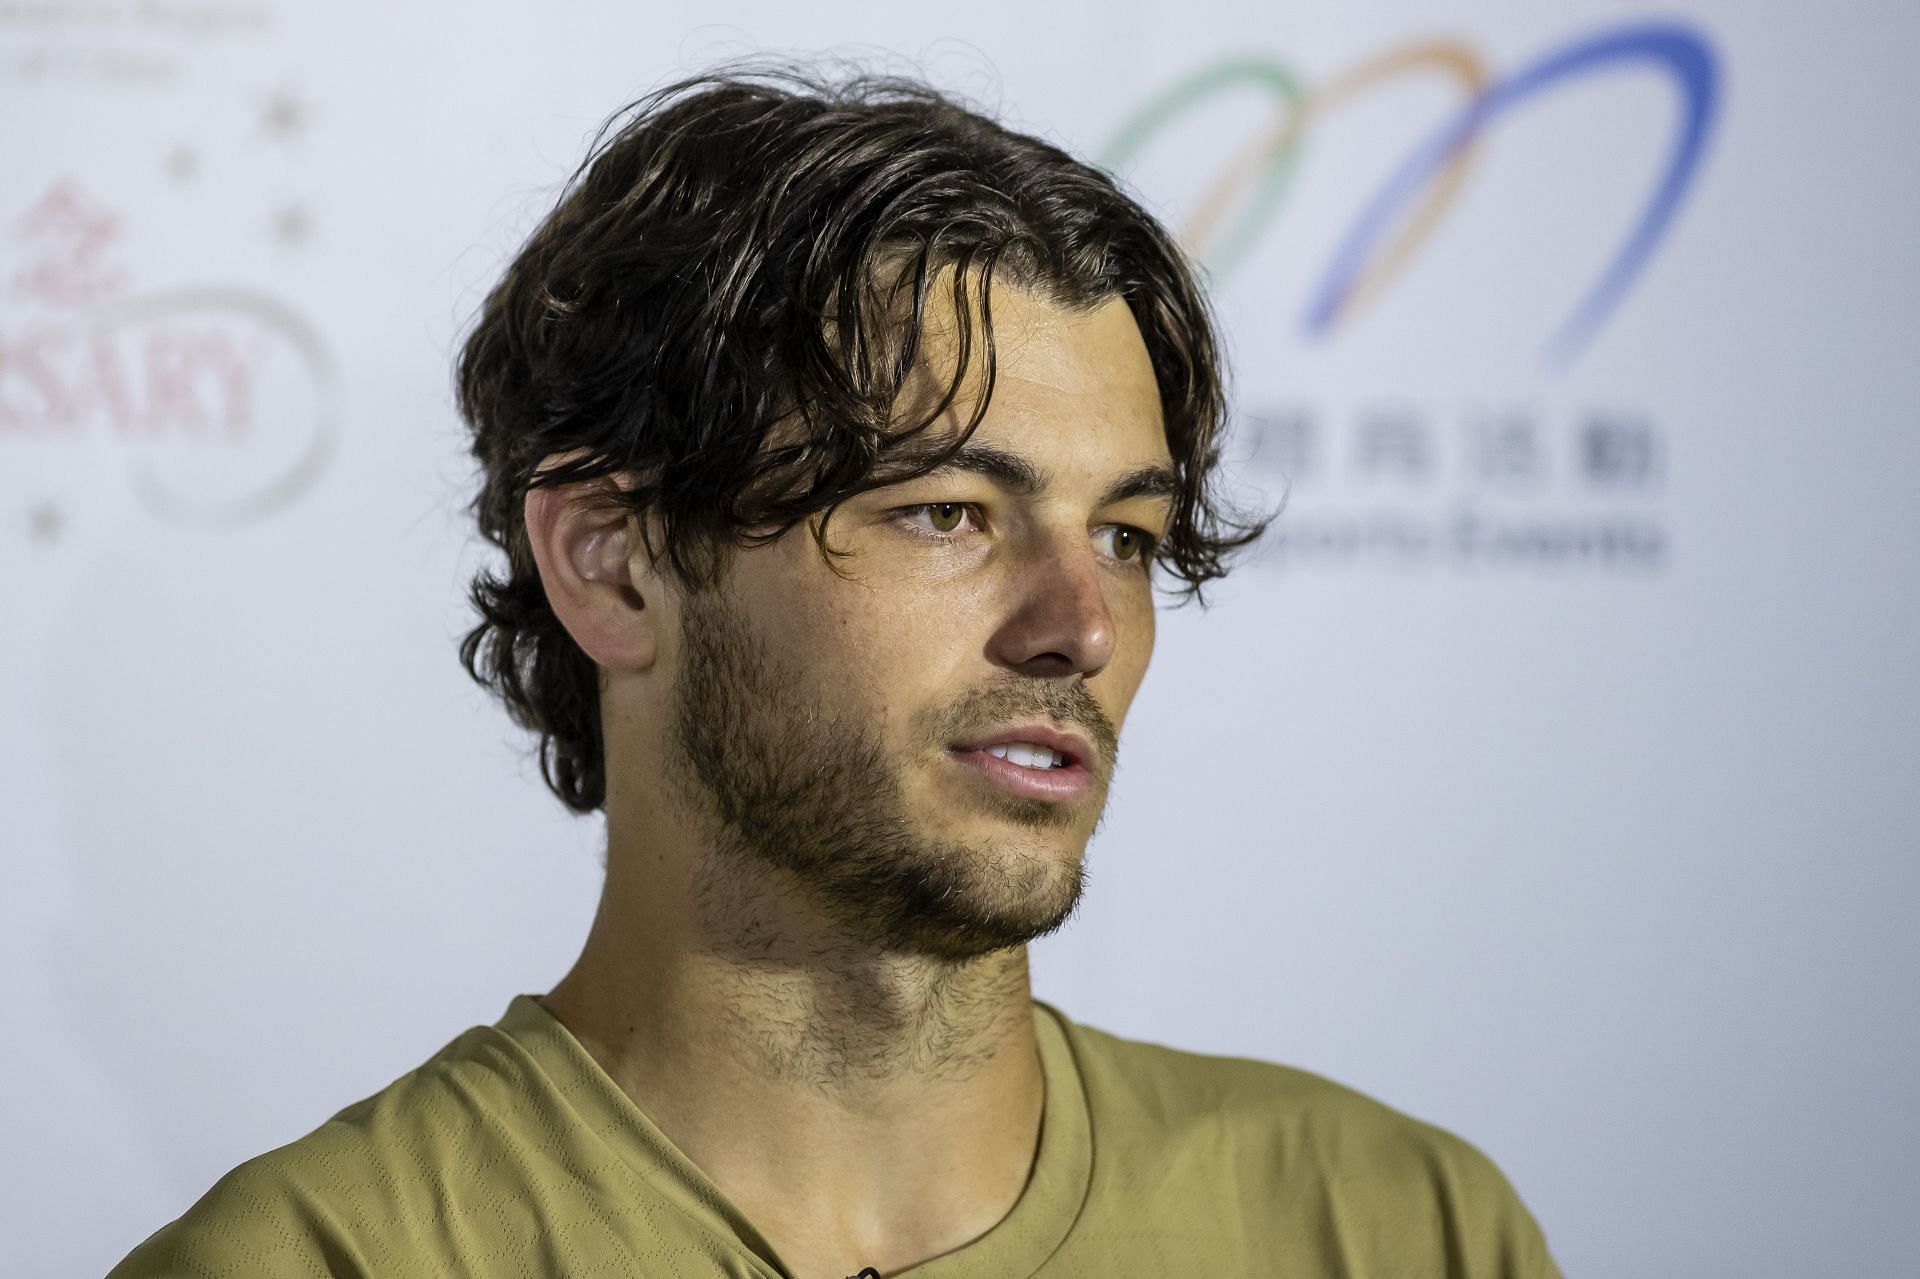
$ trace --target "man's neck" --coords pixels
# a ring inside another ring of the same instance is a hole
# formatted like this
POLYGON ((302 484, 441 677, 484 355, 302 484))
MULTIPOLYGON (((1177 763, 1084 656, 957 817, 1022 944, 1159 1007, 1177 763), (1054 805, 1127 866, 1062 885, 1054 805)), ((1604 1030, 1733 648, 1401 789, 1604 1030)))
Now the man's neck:
POLYGON ((877 953, 843 938, 804 905, 767 895, 718 903, 709 895, 626 891, 613 876, 580 962, 542 1002, 663 1132, 767 1238, 797 1276, 846 1276, 867 1265, 887 1274, 956 1248, 986 1232, 1012 1208, 1032 1169, 1044 1099, 1024 947, 965 961, 877 953))

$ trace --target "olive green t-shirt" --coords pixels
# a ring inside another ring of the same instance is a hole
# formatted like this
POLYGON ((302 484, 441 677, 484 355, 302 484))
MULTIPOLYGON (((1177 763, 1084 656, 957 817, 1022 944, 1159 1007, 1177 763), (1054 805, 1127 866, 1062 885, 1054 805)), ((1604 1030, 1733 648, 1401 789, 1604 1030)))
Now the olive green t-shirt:
MULTIPOLYGON (((1029 1183, 1005 1219, 971 1244, 897 1274, 918 1279, 1025 1276, 1163 1279, 1172 1275, 1281 1276, 1293 1279, 1561 1279, 1535 1222, 1497 1166, 1471 1144, 1311 1072, 1249 1060, 1199 1055, 1119 1038, 1075 1023, 1036 1000, 1034 1014, 1046 1089, 1040 1139, 1029 1183)), ((108 1279, 160 1276, 344 1279, 348 1277, 790 1277, 790 1273, 761 1235, 666 1137, 533 996, 518 995, 495 1026, 470 1028, 423 1065, 299 1139, 240 1165, 126 1258, 108 1279)))

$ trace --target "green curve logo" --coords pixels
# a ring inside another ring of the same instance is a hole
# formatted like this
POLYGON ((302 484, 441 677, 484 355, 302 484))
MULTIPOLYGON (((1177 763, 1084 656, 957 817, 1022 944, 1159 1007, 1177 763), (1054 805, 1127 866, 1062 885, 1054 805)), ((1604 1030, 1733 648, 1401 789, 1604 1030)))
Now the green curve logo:
POLYGON ((1515 72, 1496 76, 1472 46, 1446 39, 1411 43, 1373 58, 1322 85, 1310 85, 1281 63, 1241 57, 1205 68, 1150 100, 1125 122, 1099 156, 1101 165, 1120 175, 1164 128, 1223 91, 1250 86, 1263 90, 1272 102, 1272 121, 1229 161, 1178 233, 1183 244, 1223 280, 1240 265, 1285 203, 1305 137, 1316 120, 1383 83, 1408 75, 1438 75, 1456 85, 1459 107, 1396 165, 1340 241, 1313 292, 1302 321, 1305 335, 1317 340, 1376 301, 1442 222, 1478 158, 1481 135, 1498 119, 1547 90, 1598 72, 1650 66, 1665 73, 1680 95, 1682 112, 1667 164, 1634 225, 1544 348, 1549 364, 1565 367, 1587 348, 1648 263, 1695 179, 1718 113, 1721 77, 1715 49, 1701 32, 1682 23, 1652 22, 1607 28, 1550 51, 1515 72))

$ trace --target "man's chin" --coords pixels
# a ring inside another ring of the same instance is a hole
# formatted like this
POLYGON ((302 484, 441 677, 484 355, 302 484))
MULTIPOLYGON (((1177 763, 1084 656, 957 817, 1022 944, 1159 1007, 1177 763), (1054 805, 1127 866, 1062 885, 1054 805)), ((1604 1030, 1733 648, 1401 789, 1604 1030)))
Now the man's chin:
MULTIPOLYGON (((974 863, 958 875, 951 873, 951 861, 890 876, 882 891, 864 897, 866 921, 879 935, 874 939, 893 951, 960 961, 1022 946, 1060 929, 1077 910, 1085 884, 1080 858, 1075 856, 1053 863, 1024 859, 1018 867, 994 868, 974 863)), ((870 882, 868 889, 884 887, 870 882)))

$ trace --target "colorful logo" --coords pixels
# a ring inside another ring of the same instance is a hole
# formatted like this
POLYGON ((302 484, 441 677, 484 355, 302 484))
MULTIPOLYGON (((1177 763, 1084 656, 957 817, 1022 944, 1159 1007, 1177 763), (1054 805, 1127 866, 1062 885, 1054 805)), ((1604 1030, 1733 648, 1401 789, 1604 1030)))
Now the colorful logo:
POLYGON ((1302 139, 1315 119, 1380 84, 1408 74, 1439 74, 1458 84, 1462 106, 1400 161, 1342 238, 1313 292, 1302 321, 1306 335, 1317 339, 1376 300, 1434 231, 1472 169, 1484 130, 1508 112, 1544 92, 1595 73, 1652 66, 1673 81, 1683 107, 1664 171, 1623 241, 1550 339, 1543 354, 1554 366, 1567 366, 1588 346, 1644 269, 1694 181, 1718 111, 1721 77, 1713 47, 1699 31, 1680 23, 1656 22, 1612 28, 1582 37, 1505 76, 1493 76, 1475 49, 1453 41, 1409 44, 1361 64, 1320 87, 1309 88, 1285 66, 1265 60, 1230 60, 1204 69, 1151 100, 1124 124, 1102 155, 1103 166, 1120 173, 1161 129, 1223 90, 1252 85, 1270 92, 1276 107, 1275 121, 1229 163, 1180 232, 1181 241, 1222 279, 1237 266, 1281 207, 1295 171, 1302 139), (1225 221, 1236 202, 1243 205, 1237 219, 1225 221))

